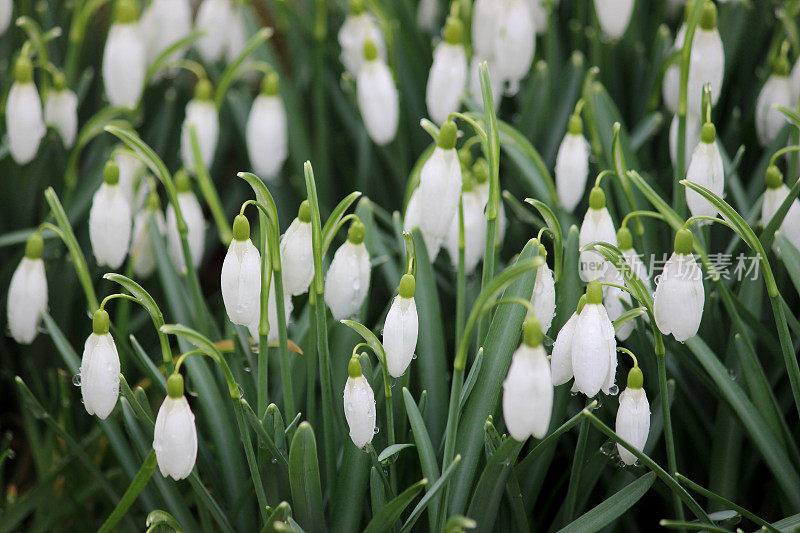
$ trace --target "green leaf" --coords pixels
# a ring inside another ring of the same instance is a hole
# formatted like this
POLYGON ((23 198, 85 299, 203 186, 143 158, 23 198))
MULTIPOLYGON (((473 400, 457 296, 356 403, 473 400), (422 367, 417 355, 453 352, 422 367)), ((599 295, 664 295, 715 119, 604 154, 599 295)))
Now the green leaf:
MULTIPOLYGON (((406 412, 416 445, 418 455, 422 472, 426 479, 434 481, 434 486, 439 478, 439 471, 436 454, 421 414, 409 390, 404 387, 402 392, 406 412)), ((434 521, 438 515, 440 498, 436 497, 429 503, 430 511, 430 520, 434 521)))
POLYGON ((313 429, 308 422, 302 422, 298 428, 292 440, 289 457, 289 477, 294 511, 300 524, 310 532, 321 532, 325 530, 325 520, 323 510, 318 458, 316 442, 313 429))
POLYGON ((196 41, 200 39, 206 31, 198 30, 194 30, 184 37, 176 41, 163 50, 152 62, 147 69, 145 76, 145 85, 149 85, 153 77, 163 70, 169 69, 168 61, 179 51, 189 47, 196 41))
POLYGON ((288 460, 284 454, 278 449, 273 439, 261 423, 255 413, 246 400, 242 398, 240 401, 244 411, 246 420, 258 437, 266 446, 270 453, 282 466, 288 472, 289 465, 288 460))
POLYGON ((399 453, 403 449, 416 446, 412 443, 400 443, 388 446, 379 454, 378 459, 381 463, 386 460, 399 453))
POLYGON ((540 198, 548 198, 550 204, 559 205, 558 196, 553 179, 544 162, 536 149, 521 133, 505 122, 498 120, 498 129, 501 148, 509 155, 522 172, 527 181, 526 185, 532 187, 540 198))
POLYGON ((218 110, 221 107, 228 89, 235 79, 235 76, 239 68, 247 58, 249 56, 254 53, 257 48, 273 35, 273 29, 268 27, 263 27, 258 30, 246 43, 237 57, 227 65, 220 79, 215 98, 215 103, 218 110))
POLYGON ((554 244, 554 270, 556 283, 560 279, 562 264, 563 253, 562 244, 562 233, 560 223, 551 208, 546 204, 538 200, 531 198, 526 198, 525 202, 535 207, 545 221, 552 232, 554 244))
POLYGON ((141 491, 151 478, 157 465, 155 450, 150 450, 143 463, 139 471, 136 475, 110 515, 98 531, 100 533, 106 533, 115 530, 116 525, 136 499, 141 491))
POLYGON ((377 512, 365 529, 363 533, 382 533, 391 530, 394 525, 401 515, 403 511, 416 497, 428 483, 427 479, 422 479, 407 489, 395 498, 390 501, 377 512))
POLYGON ((326 221, 322 229, 322 240, 323 244, 322 251, 322 255, 324 256, 335 236, 337 230, 340 226, 340 222, 348 208, 360 197, 363 196, 361 192, 355 191, 347 196, 339 202, 326 221))
POLYGON ((505 488, 508 476, 524 443, 515 440, 509 437, 501 444, 488 460, 475 488, 467 515, 476 520, 478 524, 477 531, 492 531, 496 517, 505 488))
POLYGON ((781 233, 777 233, 775 239, 781 254, 781 258, 796 290, 800 294, 800 252, 788 238, 781 233))
POLYGON ((349 327, 359 334, 370 347, 375 354, 383 368, 387 369, 386 354, 382 344, 378 339, 373 332, 360 323, 350 320, 342 320, 341 323, 349 327))
MULTIPOLYGON (((453 461, 445 470, 442 475, 428 490, 426 494, 418 503, 412 511, 408 518, 401 528, 401 533, 405 533, 410 531, 418 519, 427 507, 432 504, 433 500, 438 494, 447 484, 450 478, 460 463, 461 457, 457 454, 453 461)), ((435 516, 435 512, 431 511, 431 516, 435 516)))
POLYGON ((350 439, 345 439, 342 462, 340 467, 335 489, 332 494, 330 508, 336 511, 331 513, 330 524, 330 531, 346 533, 348 532, 357 533, 360 529, 369 473, 370 461, 369 455, 354 445, 350 439))
POLYGON ((154 510, 149 513, 146 520, 145 525, 148 528, 146 533, 156 530, 160 527, 167 527, 177 533, 183 533, 183 531, 176 519, 171 515, 165 511, 161 510, 154 510))

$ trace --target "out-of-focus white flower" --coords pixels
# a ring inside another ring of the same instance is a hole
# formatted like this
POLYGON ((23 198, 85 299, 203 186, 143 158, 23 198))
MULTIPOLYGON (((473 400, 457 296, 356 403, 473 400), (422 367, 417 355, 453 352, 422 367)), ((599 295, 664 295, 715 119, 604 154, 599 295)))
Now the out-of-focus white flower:
POLYGON ((13 273, 9 287, 7 305, 7 321, 10 334, 15 341, 21 344, 30 344, 37 335, 42 313, 46 310, 48 301, 48 290, 44 264, 42 258, 43 240, 37 231, 29 237, 25 249, 25 255, 13 273))
POLYGON ((765 147, 776 137, 787 121, 786 117, 775 107, 780 106, 788 108, 794 108, 797 100, 792 97, 791 83, 788 74, 788 64, 785 58, 780 58, 774 72, 769 77, 760 92, 756 102, 755 120, 757 133, 760 144, 765 147))
MULTIPOLYGON (((494 71, 490 60, 481 57, 476 54, 471 58, 469 69, 469 90, 478 105, 483 109, 483 100, 482 89, 480 81, 479 68, 482 62, 487 61, 490 73, 494 71)), ((503 79, 496 75, 490 75, 490 82, 493 99, 494 109, 498 110, 503 94, 503 79)))
POLYGON ((349 427, 349 434, 352 441, 357 448, 361 448, 370 443, 375 433, 376 421, 376 410, 373 390, 364 376, 357 357, 352 357, 348 365, 348 378, 344 389, 343 400, 345 416, 349 427))
POLYGON ((190 126, 194 126, 200 150, 201 159, 205 167, 209 169, 213 160, 218 140, 219 128, 219 119, 217 110, 212 97, 212 85, 207 79, 200 79, 196 87, 195 96, 187 105, 184 119, 181 129, 181 156, 185 168, 191 172, 196 172, 190 132, 190 126))
POLYGON ((403 220, 403 227, 404 231, 410 232, 415 228, 420 228, 419 195, 420 188, 418 186, 412 193, 407 204, 403 220))
POLYGON ((39 94, 33 80, 33 67, 29 58, 21 55, 14 66, 14 82, 9 91, 6 103, 6 124, 9 140, 9 150, 14 160, 19 164, 25 164, 31 161, 37 153, 40 142, 46 132, 39 94))
MULTIPOLYGON (((716 131, 714 125, 709 122, 702 127, 701 141, 694 150, 687 172, 687 180, 702 186, 708 189, 721 198, 724 194, 724 177, 723 162, 716 143, 716 131)), ((697 192, 687 187, 686 192, 686 201, 692 215, 716 216, 717 210, 710 202, 697 192)))
MULTIPOLYGON (((674 62, 669 66, 664 74, 662 85, 662 94, 665 105, 673 114, 677 113, 679 100, 680 82, 680 66, 679 62, 674 62)), ((672 54, 683 48, 687 29, 685 21, 679 29, 676 35, 672 50, 672 54)), ((694 113, 699 113, 699 110, 693 110, 694 113)))
MULTIPOLYGON (((472 173, 477 182, 476 189, 481 198, 481 204, 484 209, 488 204, 490 189, 490 170, 488 164, 484 158, 478 158, 472 168, 472 173)), ((508 222, 505 212, 504 203, 500 201, 497 222, 497 226, 496 243, 502 243, 503 241, 508 222)))
POLYGON ((505 0, 476 0, 474 4, 472 14, 471 35, 471 39, 474 55, 489 59, 494 57, 498 28, 503 9, 503 4, 505 0))
MULTIPOLYGON (((158 56, 170 46, 188 35, 191 31, 191 24, 192 11, 189 0, 153 0, 144 10, 141 17, 141 26, 146 39, 147 63, 152 64, 158 56)), ((173 62, 181 58, 184 54, 183 50, 177 50, 168 57, 168 62, 173 62)))
MULTIPOLYGON (((635 365, 628 374, 627 388, 619 395, 619 406, 616 421, 615 432, 622 438, 639 451, 643 450, 649 433, 650 423, 650 412, 649 403, 643 385, 642 371, 635 365)), ((635 464, 638 458, 620 444, 616 445, 623 462, 628 465, 635 464)))
POLYGON ((246 126, 246 136, 248 153, 251 164, 255 173, 266 179, 275 179, 288 155, 288 137, 286 113, 284 105, 279 93, 279 78, 277 73, 271 73, 263 79, 261 92, 253 102, 246 126))
POLYGON ((136 107, 140 99, 144 86, 147 61, 146 46, 138 21, 138 3, 134 0, 119 0, 116 5, 115 20, 109 31, 105 46, 102 63, 102 72, 106 95, 112 105, 132 108, 136 107))
POLYGON ((399 98, 390 69, 383 60, 379 58, 377 47, 371 40, 366 40, 364 47, 364 61, 361 65, 357 75, 357 98, 359 109, 367 131, 374 142, 379 145, 385 145, 392 141, 395 137, 397 129, 399 109, 399 98))
MULTIPOLYGON (((529 7, 530 17, 533 24, 534 30, 537 35, 545 32, 549 15, 545 0, 528 0, 527 2, 529 7)), ((552 4, 555 8, 558 4, 558 0, 553 0, 552 4)))
POLYGON ((63 144, 67 148, 71 148, 74 142, 77 132, 78 122, 77 109, 78 103, 76 94, 63 85, 63 76, 59 75, 56 82, 53 90, 48 93, 44 109, 44 119, 46 124, 52 127, 58 132, 63 144))
POLYGON ((697 333, 702 317, 705 297, 704 293, 702 273, 692 253, 693 237, 689 230, 681 229, 676 234, 674 252, 664 266, 654 296, 654 316, 659 330, 665 335, 672 334, 677 341, 683 342, 697 333))
POLYGON ((228 315, 232 323, 246 326, 257 322, 260 312, 261 276, 261 255, 250 239, 250 227, 247 219, 244 215, 240 214, 235 217, 233 228, 233 239, 230 244, 222 266, 221 275, 221 288, 224 304, 228 315))
MULTIPOLYGON (((244 11, 244 3, 236 2, 230 14, 227 41, 225 49, 225 58, 228 63, 235 61, 243 51, 247 43, 247 32, 245 24, 245 17, 248 16, 244 11)), ((248 57, 244 59, 244 64, 252 62, 252 58, 248 57)))
POLYGON ((184 394, 183 377, 179 374, 172 374, 167 381, 168 394, 159 409, 155 423, 153 445, 160 472, 165 477, 171 477, 176 481, 189 477, 195 465, 198 444, 195 418, 184 394))
POLYGON ((129 151, 115 151, 114 160, 119 169, 119 184, 124 194, 126 199, 131 207, 132 211, 136 211, 139 207, 138 203, 134 201, 137 184, 145 169, 145 164, 129 151))
POLYGON ((325 301, 330 309, 334 319, 339 320, 354 316, 358 311, 363 303, 369 290, 371 265, 368 251, 364 243, 365 231, 363 224, 357 220, 352 223, 348 232, 348 239, 336 252, 326 276, 325 285, 325 301))
MULTIPOLYGON (((268 313, 267 317, 269 328, 267 339, 268 344, 275 344, 279 342, 278 314, 275 285, 273 276, 269 289, 267 309, 268 313)), ((284 286, 283 296, 284 318, 285 323, 289 322, 290 317, 293 307, 290 295, 284 286)), ((251 336, 252 336, 258 344, 259 340, 259 334, 260 310, 254 323, 248 325, 248 329, 251 336)))
POLYGON ((13 11, 13 0, 0 0, 0 35, 3 35, 7 30, 9 26, 11 19, 13 11))
POLYGON ((433 53, 433 62, 430 70, 426 88, 426 105, 431 119, 438 124, 442 124, 447 120, 450 113, 455 112, 460 108, 462 95, 466 87, 468 79, 468 66, 466 53, 462 41, 463 26, 457 18, 450 16, 447 20, 444 31, 444 38, 436 47, 433 53))
POLYGON ((634 6, 634 0, 594 0, 595 9, 600 26, 603 32, 610 37, 617 40, 623 36, 629 24, 634 6))
POLYGON ((314 276, 313 247, 312 236, 311 213, 308 201, 304 200, 300 206, 297 218, 294 219, 281 238, 280 249, 284 286, 290 295, 300 295, 307 291, 314 276))
MULTIPOLYGON (((640 256, 633 247, 632 235, 627 227, 623 226, 618 230, 617 234, 618 246, 628 266, 632 271, 644 285, 648 293, 652 293, 652 284, 646 267, 642 261, 640 256)), ((646 320, 648 315, 644 315, 646 320)))
POLYGON ((573 211, 584 195, 589 169, 589 144, 583 135, 583 124, 581 118, 577 115, 571 115, 569 122, 568 131, 565 135, 558 150, 555 167, 556 186, 560 202, 567 211, 573 211))
POLYGON ((159 234, 163 234, 165 230, 165 219, 160 207, 158 194, 153 190, 148 196, 146 208, 138 212, 134 218, 130 252, 135 275, 139 278, 147 278, 152 274, 156 266, 155 254, 152 246, 150 224, 155 223, 159 234))
MULTIPOLYGON (((692 153, 691 147, 697 146, 701 139, 701 130, 702 124, 699 116, 689 112, 686 117, 685 154, 684 163, 687 168, 689 165, 692 153)), ((671 122, 669 134, 669 148, 672 165, 675 166, 677 162, 678 120, 678 115, 676 114, 671 122)))
POLYGON ((519 81, 529 72, 535 49, 535 29, 526 0, 503 0, 502 7, 498 20, 498 27, 495 35, 494 52, 494 58, 496 69, 494 75, 508 82, 507 94, 512 95, 518 93, 519 81))
POLYGON ((195 29, 206 33, 197 41, 197 47, 204 61, 212 63, 223 58, 228 44, 230 25, 230 19, 233 15, 233 8, 230 0, 203 0, 197 12, 195 23, 195 29))
POLYGON ((543 245, 539 244, 539 257, 542 258, 542 262, 537 268, 533 292, 531 300, 535 313, 535 317, 541 326, 543 333, 547 333, 549 329, 555 314, 555 284, 553 273, 548 266, 546 260, 547 255, 546 250, 543 245))
MULTIPOLYGON (((605 194, 600 187, 594 186, 590 194, 590 204, 580 229, 579 238, 579 247, 583 247, 593 242, 605 242, 617 246, 616 232, 613 222, 605 204, 605 194)), ((604 278, 606 271, 610 268, 603 256, 598 252, 592 250, 580 251, 580 277, 587 282, 604 278)))
MULTIPOLYGON (((782 204, 788 196, 790 191, 783 181, 782 175, 776 166, 771 165, 766 172, 766 182, 767 188, 765 192, 761 210, 761 223, 765 227, 775 215, 782 204)), ((792 202, 788 211, 779 228, 779 230, 796 248, 800 249, 800 202, 796 197, 792 202)), ((777 250, 777 242, 772 246, 777 250)))
POLYGON ((113 160, 109 160, 104 169, 104 181, 94 195, 89 215, 89 234, 94 255, 99 266, 106 265, 113 269, 119 268, 127 255, 131 236, 132 226, 131 209, 119 184, 119 168, 113 160))
POLYGON ((357 76, 364 59, 364 47, 367 40, 372 41, 376 48, 377 57, 385 63, 386 55, 384 40, 377 22, 373 16, 364 9, 363 2, 356 0, 351 2, 351 9, 338 33, 338 40, 342 50, 340 58, 346 69, 353 77, 357 76))
POLYGON ((596 280, 588 284, 586 295, 586 303, 578 316, 571 347, 573 371, 577 390, 589 397, 595 396, 601 389, 607 394, 615 394, 615 374, 617 363, 615 334, 613 326, 603 305, 603 293, 601 285, 596 280))
POLYGON ((416 21, 417 25, 420 29, 429 33, 433 33, 437 27, 437 23, 439 16, 439 4, 438 0, 420 0, 417 9, 416 21))
POLYGON ((109 332, 109 317, 106 311, 99 309, 93 315, 93 333, 86 339, 80 369, 80 378, 82 398, 85 409, 91 415, 95 414, 101 419, 105 419, 115 407, 119 393, 119 383, 120 365, 118 353, 113 338, 109 332))
POLYGON ((556 386, 561 385, 573 378, 572 361, 572 346, 575 336, 575 330, 578 320, 579 315, 585 304, 586 298, 584 294, 580 299, 576 310, 562 327, 559 332, 554 343, 551 358, 551 365, 552 383, 556 386))
POLYGON ((415 287, 415 278, 409 274, 405 274, 401 280, 398 295, 394 299, 386 317, 383 332, 383 344, 386 354, 387 365, 389 374, 394 377, 399 377, 403 375, 414 357, 418 335, 418 318, 417 309, 414 297, 415 287))
POLYGON ((716 22, 717 16, 716 5, 710 0, 706 0, 704 6, 700 21, 693 39, 690 60, 687 88, 687 102, 689 114, 701 114, 703 85, 710 84, 711 96, 711 104, 715 105, 721 92, 724 76, 725 59, 723 46, 716 22))
MULTIPOLYGON (((483 257, 485 252, 486 232, 486 219, 484 213, 485 202, 477 190, 471 183, 471 178, 466 178, 463 183, 464 187, 461 199, 463 209, 464 225, 465 258, 464 267, 465 273, 469 274, 473 272, 478 263, 483 257)), ((457 268, 459 260, 459 217, 457 213, 452 220, 444 244, 453 266, 457 268)))
POLYGON ((797 102, 800 97, 800 58, 798 58, 791 70, 790 77, 791 90, 792 90, 791 96, 793 102, 797 102))
MULTIPOLYGON (((205 232, 205 221, 201 207, 194 193, 192 192, 190 178, 185 172, 178 172, 175 177, 175 184, 177 191, 177 198, 182 216, 187 228, 187 240, 193 265, 199 265, 203 253, 205 232)), ((171 202, 166 208, 166 220, 167 246, 170 258, 177 271, 182 273, 186 271, 181 240, 177 225, 177 217, 174 207, 171 202)))

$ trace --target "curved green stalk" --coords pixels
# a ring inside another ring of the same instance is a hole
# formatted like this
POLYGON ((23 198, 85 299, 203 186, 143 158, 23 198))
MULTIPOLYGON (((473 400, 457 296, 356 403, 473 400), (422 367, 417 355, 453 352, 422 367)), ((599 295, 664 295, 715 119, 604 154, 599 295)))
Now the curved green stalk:
POLYGON ((195 167, 195 174, 202 194, 211 212, 216 224, 219 237, 224 246, 228 246, 232 239, 232 230, 231 225, 223 210, 221 202, 218 193, 211 180, 206 167, 203 161, 196 129, 194 124, 189 124, 189 133, 195 167))

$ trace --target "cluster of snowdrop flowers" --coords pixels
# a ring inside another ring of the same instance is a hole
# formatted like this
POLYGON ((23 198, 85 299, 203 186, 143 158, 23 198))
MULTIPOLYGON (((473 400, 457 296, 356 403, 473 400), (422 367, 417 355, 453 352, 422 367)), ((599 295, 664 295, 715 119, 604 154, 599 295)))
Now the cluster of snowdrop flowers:
POLYGON ((771 74, 766 81, 760 92, 756 101, 756 113, 755 120, 757 136, 760 144, 765 147, 773 141, 787 121, 784 115, 776 107, 781 106, 792 109, 798 98, 794 94, 789 76, 789 65, 786 55, 788 48, 788 43, 784 43, 783 49, 780 56, 776 61, 771 74))
POLYGON ((594 5, 597 18, 603 33, 613 39, 620 39, 624 34, 630 22, 634 7, 634 0, 594 0, 594 5))
POLYGON ((37 335, 42 313, 47 310, 48 296, 48 289, 44 263, 42 257, 44 241, 38 231, 30 236, 26 243, 24 256, 12 276, 8 292, 7 309, 7 321, 10 334, 15 341, 22 344, 30 344, 37 335))
POLYGON ((702 318, 705 298, 702 273, 692 252, 694 239, 690 230, 683 228, 676 233, 674 251, 664 266, 654 294, 653 309, 656 323, 660 331, 666 335, 672 334, 677 341, 682 342, 696 335, 702 318))
POLYGON ((254 99, 248 118, 246 128, 246 142, 249 159, 254 172, 265 179, 271 180, 276 178, 288 155, 288 130, 285 106, 279 94, 280 79, 276 72, 269 72, 262 81, 260 94, 254 99))
MULTIPOLYGON (((774 165, 770 165, 767 170, 765 176, 766 188, 761 208, 761 223, 765 227, 775 215, 790 193, 789 189, 784 182, 780 170, 774 165)), ((796 247, 800 250, 800 201, 795 198, 791 203, 788 211, 779 228, 780 232, 796 247)), ((777 241, 773 245, 777 252, 777 241)))

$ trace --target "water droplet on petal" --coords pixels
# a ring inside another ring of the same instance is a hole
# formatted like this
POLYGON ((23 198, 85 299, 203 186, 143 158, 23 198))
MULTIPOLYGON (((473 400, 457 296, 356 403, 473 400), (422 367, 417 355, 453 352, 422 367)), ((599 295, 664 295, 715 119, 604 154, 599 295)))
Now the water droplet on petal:
POLYGON ((374 434, 378 435, 380 428, 377 426, 375 426, 374 430, 374 434))
POLYGON ((619 392, 619 387, 615 384, 610 387, 609 388, 608 394, 611 396, 616 396, 619 392))
POLYGON ((600 450, 604 455, 609 456, 613 455, 616 451, 616 446, 614 442, 612 441, 607 441, 606 443, 601 446, 600 450))
POLYGON ((417 359, 418 356, 415 352, 412 356, 412 360, 417 359))
POLYGON ((272 458, 271 461, 272 464, 277 464, 277 462, 278 462, 276 458, 272 458))
POLYGON ((77 387, 81 387, 81 375, 82 374, 78 373, 72 377, 72 384, 77 387))
POLYGON ((728 368, 727 371, 728 375, 731 380, 736 380, 737 378, 737 374, 735 370, 731 368, 728 368))

